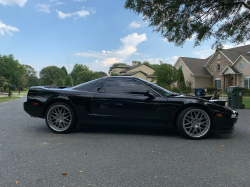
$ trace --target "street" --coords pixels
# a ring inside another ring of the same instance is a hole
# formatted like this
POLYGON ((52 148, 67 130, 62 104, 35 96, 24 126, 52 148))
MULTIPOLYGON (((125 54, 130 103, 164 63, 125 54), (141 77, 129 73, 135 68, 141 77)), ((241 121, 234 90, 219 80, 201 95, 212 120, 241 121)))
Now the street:
POLYGON ((226 135, 210 134, 206 139, 200 140, 189 140, 182 137, 173 129, 162 130, 157 128, 135 127, 120 128, 118 127, 78 127, 69 134, 56 134, 50 131, 47 126, 44 119, 32 118, 23 110, 23 103, 26 99, 26 95, 20 99, 12 101, 0 103, 0 187, 19 186, 25 187, 42 186, 125 186, 224 186, 249 186, 250 180, 250 109, 238 110, 240 115, 233 134, 226 135))

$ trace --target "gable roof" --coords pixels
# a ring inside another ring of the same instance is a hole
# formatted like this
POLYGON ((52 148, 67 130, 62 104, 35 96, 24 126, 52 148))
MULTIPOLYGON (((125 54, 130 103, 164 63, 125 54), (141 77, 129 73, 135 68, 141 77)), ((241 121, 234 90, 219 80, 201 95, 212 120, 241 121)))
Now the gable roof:
POLYGON ((233 74, 240 74, 242 73, 238 71, 235 67, 231 66, 226 66, 222 72, 221 71, 220 75, 224 75, 222 74, 228 69, 232 70, 230 71, 233 72, 233 74))
POLYGON ((209 59, 205 65, 206 67, 209 63, 217 53, 222 53, 220 54, 224 55, 233 65, 234 63, 239 57, 240 56, 244 56, 249 62, 250 60, 250 54, 247 53, 250 52, 250 45, 246 45, 242 46, 228 49, 223 49, 220 51, 215 52, 209 59))
POLYGON ((146 64, 142 63, 143 64, 133 65, 135 66, 130 66, 130 68, 128 68, 120 72, 121 73, 126 73, 126 72, 131 70, 135 68, 140 66, 145 65, 154 70, 156 70, 150 66, 146 64))
POLYGON ((190 58, 186 57, 180 57, 180 58, 185 64, 194 76, 195 75, 202 75, 209 76, 213 75, 204 67, 205 63, 206 65, 207 59, 190 58))
POLYGON ((135 74, 140 72, 144 74, 146 76, 147 76, 149 75, 142 71, 136 71, 134 72, 128 72, 124 74, 121 75, 124 76, 131 76, 135 74))

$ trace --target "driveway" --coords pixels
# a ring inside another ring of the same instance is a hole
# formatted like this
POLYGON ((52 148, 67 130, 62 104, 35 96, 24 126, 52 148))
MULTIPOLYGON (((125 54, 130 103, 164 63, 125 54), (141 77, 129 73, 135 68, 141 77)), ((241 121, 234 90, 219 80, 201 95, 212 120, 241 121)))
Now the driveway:
POLYGON ((167 130, 148 128, 134 128, 130 127, 124 128, 111 127, 107 128, 99 127, 77 127, 72 133, 60 135, 51 132, 47 127, 43 119, 31 118, 23 111, 22 105, 26 97, 20 99, 8 102, 0 103, 0 187, 19 186, 107 186, 195 186, 250 186, 250 110, 239 110, 240 117, 236 125, 235 132, 230 135, 220 135, 212 134, 206 139, 197 141, 185 139, 180 136, 172 129, 167 130))

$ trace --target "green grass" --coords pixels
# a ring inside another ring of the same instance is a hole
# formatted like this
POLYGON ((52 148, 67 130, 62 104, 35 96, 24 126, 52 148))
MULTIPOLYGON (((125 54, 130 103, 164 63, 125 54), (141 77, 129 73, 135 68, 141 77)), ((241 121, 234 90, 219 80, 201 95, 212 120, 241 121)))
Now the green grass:
POLYGON ((245 108, 250 108, 250 97, 243 97, 243 104, 245 104, 245 108))
POLYGON ((0 102, 3 102, 15 100, 21 97, 15 96, 12 95, 10 98, 8 96, 4 97, 0 97, 0 102))
MULTIPOLYGON (((29 92, 27 91, 20 91, 20 94, 27 94, 29 92)), ((12 93, 19 93, 19 91, 12 91, 12 93)))

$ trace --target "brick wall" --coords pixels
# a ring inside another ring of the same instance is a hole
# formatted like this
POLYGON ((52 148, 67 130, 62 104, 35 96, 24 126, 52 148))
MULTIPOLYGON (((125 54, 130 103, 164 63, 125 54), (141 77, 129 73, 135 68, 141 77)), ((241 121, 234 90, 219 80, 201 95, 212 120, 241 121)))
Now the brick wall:
POLYGON ((233 64, 223 55, 219 53, 212 59, 207 67, 208 70, 213 74, 212 81, 212 86, 215 86, 215 80, 216 78, 220 78, 221 80, 221 85, 222 83, 221 88, 224 89, 225 87, 224 82, 227 84, 226 82, 229 80, 226 79, 224 80, 224 76, 220 75, 220 74, 226 66, 230 66, 233 64), (220 71, 217 70, 217 65, 219 61, 220 63, 220 71), (220 55, 220 59, 216 59, 218 58, 218 55, 220 55))

